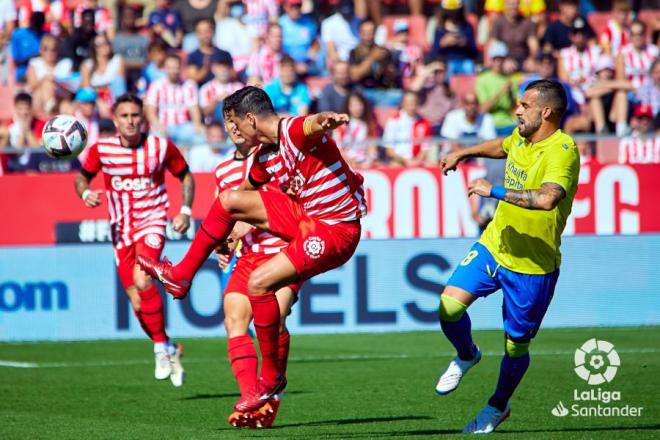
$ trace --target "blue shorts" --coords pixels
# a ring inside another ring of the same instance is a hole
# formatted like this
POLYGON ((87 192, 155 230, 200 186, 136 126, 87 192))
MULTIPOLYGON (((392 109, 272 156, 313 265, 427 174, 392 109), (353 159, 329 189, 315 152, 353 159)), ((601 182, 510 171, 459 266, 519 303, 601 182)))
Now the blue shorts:
POLYGON ((513 338, 530 339, 535 336, 552 299, 559 274, 558 269, 551 273, 540 275, 519 273, 507 269, 498 264, 486 247, 479 243, 475 243, 466 256, 459 264, 446 285, 460 288, 478 297, 485 297, 502 288, 503 294, 503 304, 502 308, 505 333, 513 338))

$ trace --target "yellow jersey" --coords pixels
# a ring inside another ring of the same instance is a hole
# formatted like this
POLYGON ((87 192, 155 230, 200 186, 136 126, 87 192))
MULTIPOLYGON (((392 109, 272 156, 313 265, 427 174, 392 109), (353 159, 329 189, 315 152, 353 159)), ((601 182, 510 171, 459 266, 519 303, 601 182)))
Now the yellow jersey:
POLYGON ((495 260, 504 267, 515 272, 527 274, 546 274, 555 271, 559 266, 561 261, 560 246, 562 233, 571 210, 577 188, 580 165, 579 153, 574 141, 571 137, 559 130, 540 142, 532 143, 521 136, 516 128, 501 144, 507 154, 504 185, 507 189, 522 190, 538 190, 544 182, 559 184, 566 191, 566 197, 551 211, 526 209, 503 201, 499 203, 493 218, 482 235, 480 241, 492 254, 495 260))
MULTIPOLYGON (((519 3, 519 11, 522 16, 527 17, 544 13, 546 9, 546 4, 545 0, 521 0, 519 3)), ((485 3, 484 10, 488 13, 504 13, 506 0, 486 0, 485 3)))

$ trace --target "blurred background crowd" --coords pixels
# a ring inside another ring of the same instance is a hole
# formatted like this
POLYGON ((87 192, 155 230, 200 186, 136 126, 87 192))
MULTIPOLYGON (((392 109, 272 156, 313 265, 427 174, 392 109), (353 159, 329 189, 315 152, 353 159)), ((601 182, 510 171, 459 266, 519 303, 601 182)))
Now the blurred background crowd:
POLYGON ((544 77, 562 81, 569 97, 569 109, 562 128, 571 134, 590 133, 589 141, 580 143, 584 161, 598 158, 625 163, 660 163, 660 61, 660 12, 656 1, 526 0, 0 0, 0 149, 0 173, 69 170, 77 163, 48 161, 36 154, 44 121, 56 114, 73 114, 87 125, 90 142, 114 132, 110 111, 113 98, 129 90, 143 97, 150 131, 167 136, 185 150, 193 171, 210 171, 228 149, 221 113, 222 99, 247 83, 264 87, 280 114, 301 115, 318 111, 347 112, 352 121, 333 134, 354 166, 434 164, 447 150, 509 134, 516 124, 515 105, 527 83, 544 77), (595 134, 617 140, 600 149, 595 134))

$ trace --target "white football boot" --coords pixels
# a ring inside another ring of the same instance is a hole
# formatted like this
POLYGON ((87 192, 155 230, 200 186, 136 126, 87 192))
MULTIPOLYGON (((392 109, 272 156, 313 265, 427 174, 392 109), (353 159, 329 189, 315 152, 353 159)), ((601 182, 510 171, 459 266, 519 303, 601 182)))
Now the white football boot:
POLYGON ((163 351, 155 352, 155 378, 158 380, 163 380, 168 378, 171 374, 171 366, 170 357, 167 353, 163 351))
POLYGON ((463 431, 463 433, 486 434, 493 432, 497 427, 500 424, 510 416, 510 408, 508 403, 504 411, 502 411, 487 404, 482 411, 477 415, 475 419, 470 422, 463 431))
POLYGON ((452 360, 447 368, 437 382, 435 390, 437 394, 442 395, 449 394, 457 388, 463 376, 475 365, 481 360, 482 354, 478 346, 475 346, 476 350, 475 357, 471 360, 462 360, 457 356, 452 360))
POLYGON ((181 362, 181 359, 183 355, 182 351, 183 351, 181 344, 175 344, 175 352, 169 356, 169 361, 171 369, 170 378, 172 384, 176 387, 181 387, 184 383, 186 374, 181 362))

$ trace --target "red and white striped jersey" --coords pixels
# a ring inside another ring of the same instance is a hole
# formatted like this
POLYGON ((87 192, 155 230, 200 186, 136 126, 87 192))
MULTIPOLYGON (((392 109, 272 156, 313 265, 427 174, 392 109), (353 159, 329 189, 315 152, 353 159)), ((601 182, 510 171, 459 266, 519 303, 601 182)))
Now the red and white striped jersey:
POLYGON ((305 135, 303 127, 305 117, 289 117, 280 120, 278 130, 278 145, 261 145, 249 175, 250 180, 256 184, 269 182, 273 178, 283 188, 292 193, 296 200, 308 215, 329 224, 358 220, 366 215, 366 205, 364 196, 363 177, 351 169, 342 156, 335 142, 329 135, 324 133, 310 136, 305 135))
POLYGON ((162 77, 152 82, 147 91, 145 98, 145 104, 153 106, 158 110, 158 117, 161 123, 166 126, 177 125, 191 121, 189 108, 198 105, 198 89, 196 84, 193 80, 188 80, 176 83, 172 83, 167 77, 162 77))
MULTIPOLYGON (((250 169, 252 165, 257 147, 251 153, 247 158, 239 159, 233 154, 218 164, 215 170, 215 174, 217 189, 218 193, 228 189, 236 189, 247 177, 250 169)), ((280 238, 272 235, 258 228, 254 227, 242 238, 241 244, 236 253, 240 257, 253 253, 272 254, 278 253, 282 249, 288 244, 280 238)), ((276 188, 270 188, 276 190, 276 188)))
POLYGON ((199 95, 199 103, 200 107, 205 108, 217 101, 222 101, 227 96, 243 87, 242 83, 237 81, 226 83, 222 83, 215 79, 206 83, 200 88, 199 95))
MULTIPOLYGON (((111 12, 107 8, 103 7, 97 7, 95 11, 95 29, 97 33, 102 33, 106 31, 110 28, 114 27, 114 21, 111 12)), ((74 27, 81 27, 82 23, 82 13, 86 8, 85 2, 81 2, 77 7, 74 12, 74 27)))
POLYGON ((165 236, 165 227, 167 223, 167 209, 169 205, 164 179, 164 174, 166 169, 174 175, 180 176, 188 170, 187 163, 175 145, 165 138, 144 135, 142 143, 133 149, 121 145, 119 136, 103 138, 90 147, 82 167, 82 173, 91 178, 101 170, 104 177, 111 227, 111 233, 114 245, 119 249, 132 244, 145 235, 152 233, 165 236))
POLYGON ((633 87, 636 89, 640 88, 646 81, 650 81, 650 67, 659 54, 659 50, 657 46, 653 44, 647 44, 642 51, 637 51, 632 44, 628 44, 621 49, 625 70, 625 74, 627 79, 632 82, 633 87))
POLYGON ((619 149, 618 162, 622 164, 647 164, 652 163, 656 164, 660 163, 660 136, 641 137, 637 134, 620 140, 619 149))
POLYGON ((621 48, 629 43, 629 37, 628 32, 612 19, 609 19, 606 26, 599 35, 599 44, 607 51, 614 56, 618 53, 621 48))
POLYGON ((277 0, 243 0, 246 7, 246 12, 243 18, 245 24, 248 25, 254 26, 258 31, 259 36, 263 36, 266 33, 269 21, 277 19, 279 12, 279 6, 277 0))
POLYGON ((333 131, 333 136, 344 157, 348 158, 353 164, 361 164, 370 163, 373 158, 370 157, 368 146, 362 143, 368 139, 369 129, 367 123, 361 119, 352 118, 349 123, 341 126, 333 131))
POLYGON ((69 13, 63 0, 45 1, 47 0, 19 0, 17 3, 18 18, 20 27, 29 27, 31 17, 34 12, 43 12, 46 20, 44 30, 52 35, 59 36, 62 31, 62 25, 68 25, 70 21, 69 17, 69 13))
POLYGON ((250 77, 260 78, 263 83, 268 83, 277 77, 279 77, 279 66, 282 55, 279 53, 275 53, 269 46, 263 45, 257 51, 252 54, 247 69, 247 75, 250 77))
POLYGON ((591 45, 585 50, 581 52, 573 45, 561 50, 559 56, 562 62, 562 65, 565 71, 569 76, 569 81, 591 81, 595 76, 595 68, 602 51, 600 47, 596 45, 591 45))

